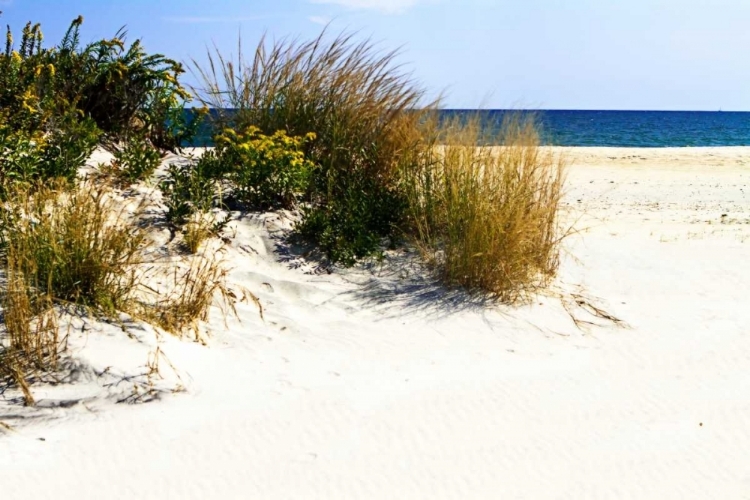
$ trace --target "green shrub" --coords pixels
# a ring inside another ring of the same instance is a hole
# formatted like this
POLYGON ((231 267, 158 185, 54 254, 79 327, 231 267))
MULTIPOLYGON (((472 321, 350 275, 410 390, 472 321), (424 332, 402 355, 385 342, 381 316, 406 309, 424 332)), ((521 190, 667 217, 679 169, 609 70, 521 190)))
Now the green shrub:
POLYGON ((79 168, 84 165, 96 146, 100 136, 99 130, 90 119, 67 119, 60 122, 53 131, 45 134, 13 130, 7 125, 0 123, 0 200, 11 184, 19 183, 32 184, 38 181, 46 181, 58 178, 71 182, 75 177, 79 168))
POLYGON ((42 48, 43 37, 40 26, 29 23, 24 27, 18 50, 14 50, 13 37, 9 27, 6 38, 6 51, 0 55, 0 109, 7 123, 15 130, 51 132, 58 128, 61 117, 91 120, 110 140, 117 141, 126 139, 135 132, 145 135, 156 147, 174 149, 194 134, 200 121, 194 119, 188 120, 183 112, 185 103, 191 97, 178 82, 178 76, 184 72, 180 64, 159 54, 148 55, 138 39, 126 49, 124 39, 127 32, 120 30, 114 38, 96 41, 84 46, 80 42, 80 27, 84 19, 79 16, 71 24, 59 45, 49 48, 42 48))
MULTIPOLYGON (((164 199, 164 203, 167 209, 166 216, 168 223, 174 227, 180 227, 186 224, 189 218, 199 212, 204 213, 221 204, 218 196, 219 190, 219 184, 214 176, 215 172, 208 173, 206 167, 210 162, 202 159, 195 165, 189 164, 185 165, 169 164, 167 179, 161 182, 160 186, 164 199)), ((215 152, 209 151, 203 155, 215 159, 215 152)))
POLYGON ((341 35, 328 42, 324 34, 309 42, 281 41, 269 46, 261 39, 250 63, 243 60, 241 46, 237 61, 227 60, 218 52, 209 54, 209 64, 203 68, 193 60, 193 68, 205 85, 195 93, 204 104, 215 109, 232 109, 230 113, 217 116, 215 126, 220 129, 228 126, 238 131, 254 125, 267 136, 283 129, 290 137, 301 137, 313 132, 316 138, 305 145, 306 157, 317 166, 312 172, 308 199, 315 208, 307 212, 300 233, 324 247, 330 259, 347 261, 374 252, 382 238, 398 236, 398 226, 405 220, 404 199, 400 192, 399 171, 405 160, 414 157, 413 150, 422 147, 419 126, 430 103, 422 103, 423 92, 395 63, 396 53, 379 53, 369 41, 354 43, 352 35, 341 35))
MULTIPOLYGON (((291 208, 300 195, 305 194, 308 188, 309 177, 313 169, 313 163, 306 159, 302 149, 303 145, 316 137, 311 133, 303 137, 290 137, 283 131, 278 131, 270 136, 264 135, 254 126, 239 133, 227 128, 216 140, 218 147, 217 157, 222 166, 213 169, 226 177, 232 188, 234 197, 245 206, 264 210, 274 208, 291 208)), ((210 164, 214 157, 210 156, 205 161, 210 164)))
POLYGON ((396 221, 393 215, 402 213, 406 207, 406 200, 398 190, 387 191, 373 182, 368 190, 367 179, 362 179, 357 186, 345 190, 344 198, 330 200, 326 205, 314 205, 304 208, 302 220, 296 227, 298 234, 307 240, 316 242, 331 261, 349 265, 354 264, 357 260, 371 255, 381 247, 387 234, 391 245, 397 240, 398 233, 388 234, 396 221), (374 232, 373 228, 383 228, 374 232))
POLYGON ((54 51, 53 63, 56 69, 57 90, 65 100, 71 103, 86 116, 91 117, 105 134, 116 139, 126 139, 134 131, 143 131, 160 147, 176 147, 182 138, 169 133, 166 127, 172 127, 172 132, 181 132, 175 127, 174 118, 182 113, 184 101, 191 97, 178 83, 178 76, 184 72, 180 64, 160 54, 148 54, 138 39, 126 49, 125 44, 126 32, 121 29, 112 39, 97 41, 81 47, 79 30, 83 20, 80 16, 71 24, 58 49, 54 51))
POLYGON ((161 153, 157 150, 147 141, 141 137, 137 136, 132 136, 126 143, 124 147, 114 153, 114 159, 110 164, 109 168, 118 180, 124 183, 131 184, 138 181, 143 181, 149 179, 160 164, 162 159, 161 153))

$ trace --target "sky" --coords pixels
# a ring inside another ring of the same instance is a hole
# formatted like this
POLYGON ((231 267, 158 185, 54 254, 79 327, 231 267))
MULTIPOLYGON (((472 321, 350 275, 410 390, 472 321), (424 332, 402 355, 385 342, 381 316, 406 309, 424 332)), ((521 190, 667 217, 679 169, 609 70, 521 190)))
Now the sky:
POLYGON ((246 52, 250 54, 263 34, 272 39, 292 36, 305 40, 315 37, 330 22, 330 32, 355 31, 358 37, 368 37, 384 50, 401 49, 399 61, 432 96, 442 95, 444 108, 496 108, 750 111, 750 0, 211 0, 0 0, 0 24, 9 24, 16 34, 26 21, 41 22, 47 43, 58 42, 71 20, 83 14, 82 40, 89 41, 113 36, 120 27, 127 26, 130 41, 140 37, 149 52, 158 52, 181 61, 205 61, 206 46, 216 45, 224 54, 236 54, 239 34, 246 52))

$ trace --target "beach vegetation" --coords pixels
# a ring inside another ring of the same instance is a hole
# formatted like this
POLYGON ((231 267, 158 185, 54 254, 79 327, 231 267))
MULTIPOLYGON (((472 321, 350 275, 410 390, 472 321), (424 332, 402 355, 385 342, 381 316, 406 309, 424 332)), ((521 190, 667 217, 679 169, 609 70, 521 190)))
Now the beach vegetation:
POLYGON ((120 184, 131 184, 140 181, 147 181, 153 174, 162 161, 162 154, 145 139, 142 136, 132 135, 125 143, 123 147, 118 149, 113 153, 114 158, 109 165, 104 167, 105 173, 111 174, 120 184))
POLYGON ((121 28, 113 38, 82 44, 80 30, 84 19, 80 16, 71 23, 62 40, 55 46, 43 47, 44 38, 39 24, 26 23, 17 44, 8 26, 4 53, 0 53, 0 119, 14 131, 24 131, 40 136, 63 129, 80 120, 93 122, 106 140, 118 142, 135 133, 143 134, 155 147, 173 150, 195 133, 199 120, 184 111, 184 105, 192 97, 177 79, 184 71, 181 64, 160 54, 148 54, 139 39, 128 46, 126 40, 127 32, 121 28))
POLYGON ((396 62, 397 52, 381 52, 370 40, 356 41, 354 34, 341 34, 330 39, 324 30, 317 38, 307 42, 287 39, 269 43, 263 37, 256 47, 251 60, 244 60, 240 38, 236 60, 225 58, 218 49, 208 52, 206 65, 193 61, 192 68, 203 84, 193 91, 204 105, 217 110, 229 110, 212 118, 218 134, 228 127, 238 131, 254 127, 269 137, 281 130, 291 137, 315 136, 304 147, 305 156, 316 166, 311 170, 306 200, 309 204, 298 227, 298 233, 320 246, 331 260, 350 264, 377 251, 382 240, 397 240, 406 202, 399 187, 399 166, 418 142, 416 131, 425 109, 433 104, 424 102, 424 92, 396 62))
POLYGON ((315 139, 315 133, 309 133, 302 137, 290 137, 282 129, 269 136, 264 134, 256 127, 251 126, 236 133, 233 129, 228 129, 216 137, 216 158, 223 165, 219 168, 231 187, 231 196, 246 208, 265 210, 279 208, 292 208, 300 197, 305 194, 309 187, 309 178, 315 166, 305 155, 303 148, 306 143, 315 139))
POLYGON ((217 251, 205 251, 206 242, 226 229, 229 206, 245 210, 299 209, 300 217, 294 228, 295 235, 317 245, 331 262, 349 265, 399 244, 414 244, 444 281, 512 303, 548 283, 557 271, 563 231, 559 220, 565 175, 565 160, 541 144, 538 124, 528 115, 507 116, 498 134, 490 137, 479 119, 439 121, 436 102, 425 101, 425 90, 396 64, 397 52, 381 52, 370 40, 358 41, 352 33, 329 37, 326 31, 311 41, 261 39, 250 60, 243 59, 241 39, 237 59, 227 59, 217 50, 209 51, 207 65, 191 62, 203 85, 194 91, 203 107, 186 113, 185 106, 191 96, 179 81, 182 65, 162 55, 146 53, 139 40, 126 46, 124 29, 113 38, 81 44, 81 17, 75 19, 59 44, 45 49, 40 25, 26 24, 17 45, 9 28, 4 52, 0 54, 0 293, 4 331, 0 343, 0 377, 16 382, 28 403, 34 402, 27 383, 30 372, 55 370, 62 343, 58 329, 61 308, 117 320, 123 312, 176 334, 195 332, 216 301, 233 311, 234 296, 217 251), (165 155, 193 136, 203 118, 210 119, 215 147, 190 160, 171 163, 154 189, 160 191, 164 217, 173 237, 178 230, 188 255, 160 261, 149 252, 149 228, 141 204, 133 209, 120 187, 153 178, 165 155), (113 150, 114 159, 101 173, 113 175, 115 183, 79 179, 78 173, 99 143, 113 150))
POLYGON ((489 140, 479 118, 443 123, 433 133, 434 146, 423 150, 419 159, 411 164, 416 167, 405 172, 404 183, 408 194, 410 230, 428 260, 436 266, 445 282, 488 293, 502 301, 513 302, 544 285, 555 275, 559 264, 560 245, 566 233, 560 225, 559 216, 565 176, 565 159, 541 145, 539 128, 532 115, 517 115, 505 117, 499 134, 489 140))
POLYGON ((226 272, 219 257, 212 254, 191 258, 186 262, 154 259, 147 250, 150 241, 146 227, 141 224, 143 207, 129 208, 110 187, 89 181, 72 185, 62 179, 49 183, 39 183, 31 189, 17 184, 8 194, 0 214, 0 261, 5 282, 0 293, 5 330, 0 342, 0 377, 8 378, 23 388, 29 375, 55 369, 61 346, 58 329, 58 318, 61 310, 75 311, 118 321, 121 313, 152 323, 173 334, 198 333, 198 322, 204 320, 215 298, 225 311, 233 312, 234 295, 226 284, 226 272), (154 288, 153 282, 161 283, 160 288, 154 288))

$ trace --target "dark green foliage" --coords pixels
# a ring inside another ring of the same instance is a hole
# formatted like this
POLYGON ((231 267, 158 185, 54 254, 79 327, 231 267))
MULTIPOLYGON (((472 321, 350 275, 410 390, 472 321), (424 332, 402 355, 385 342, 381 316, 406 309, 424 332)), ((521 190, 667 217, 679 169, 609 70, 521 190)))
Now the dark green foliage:
POLYGON ((400 219, 400 215, 405 210, 406 202, 401 193, 396 190, 386 190, 377 184, 361 178, 361 182, 345 187, 343 198, 330 200, 326 205, 317 205, 304 209, 302 222, 296 228, 298 233, 306 239, 317 243, 331 261, 351 265, 359 259, 372 255, 380 248, 384 238, 394 241, 396 235, 393 230, 400 219))
POLYGON ((110 167, 117 178, 124 183, 132 183, 150 178, 160 163, 162 158, 162 154, 141 137, 133 136, 125 145, 122 149, 114 153, 115 158, 110 167))
MULTIPOLYGON (((218 182, 214 176, 216 172, 209 171, 210 167, 216 165, 209 162, 199 162, 195 165, 184 165, 170 164, 167 179, 161 183, 160 187, 162 191, 167 211, 166 217, 171 226, 176 227, 184 225, 192 215, 198 212, 207 212, 213 207, 217 205, 218 182)), ((207 152, 205 156, 215 157, 213 152, 207 152)))
POLYGON ((114 38, 96 41, 84 46, 80 42, 80 29, 83 19, 79 17, 73 21, 59 45, 51 48, 43 48, 40 25, 27 24, 23 30, 19 46, 15 51, 11 30, 7 30, 5 51, 0 56, 0 119, 14 130, 47 133, 59 128, 59 122, 75 119, 91 120, 112 142, 127 139, 135 133, 142 135, 158 148, 175 149, 195 132, 200 120, 186 120, 183 112, 184 104, 191 97, 176 80, 183 70, 180 64, 159 54, 148 55, 138 39, 126 48, 124 30, 118 31, 114 38))
POLYGON ((92 119, 84 118, 79 120, 68 119, 66 123, 62 123, 47 135, 42 164, 42 170, 39 175, 38 179, 47 179, 61 177, 71 181, 75 178, 78 168, 84 165, 93 152, 100 138, 100 131, 92 119))
POLYGON ((102 40, 80 47, 79 31, 82 21, 80 17, 73 22, 53 57, 58 84, 56 90, 63 99, 94 120, 102 131, 110 137, 118 139, 126 138, 134 131, 142 131, 160 147, 174 148, 178 146, 183 132, 175 122, 175 116, 182 116, 183 102, 190 95, 178 84, 177 77, 184 72, 180 64, 160 54, 148 55, 138 39, 125 49, 126 32, 121 28, 111 40, 102 40))

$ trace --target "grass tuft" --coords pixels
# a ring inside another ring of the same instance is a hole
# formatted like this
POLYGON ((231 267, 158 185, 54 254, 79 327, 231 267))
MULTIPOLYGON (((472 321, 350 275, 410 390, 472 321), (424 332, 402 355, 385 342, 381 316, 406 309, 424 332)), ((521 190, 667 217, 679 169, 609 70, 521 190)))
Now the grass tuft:
POLYGON ((174 268, 171 273, 172 288, 164 294, 157 294, 161 298, 155 302, 146 302, 141 304, 139 316, 169 332, 178 335, 191 331, 199 338, 198 322, 207 320, 209 309, 217 297, 224 313, 236 314, 234 307, 235 293, 226 285, 227 271, 220 260, 213 256, 209 257, 199 255, 193 258, 187 268, 179 270, 174 268))
POLYGON ((145 231, 132 224, 124 206, 118 207, 116 201, 103 190, 88 182, 71 190, 66 184, 53 182, 48 185, 38 185, 32 190, 18 189, 9 197, 8 206, 12 208, 3 212, 2 221, 7 250, 8 266, 13 265, 16 276, 23 281, 26 288, 37 294, 46 293, 56 301, 70 303, 109 313, 123 309, 131 292, 137 285, 136 267, 141 261, 141 251, 148 242, 145 231))
POLYGON ((439 267, 446 282, 489 293, 502 301, 511 302, 546 284, 556 272, 559 264, 559 247, 564 234, 559 228, 558 217, 565 175, 565 160, 540 145, 539 130, 532 116, 513 116, 504 120, 497 146, 487 146, 478 117, 463 123, 457 121, 441 126, 435 136, 436 147, 426 149, 417 167, 406 175, 410 203, 411 221, 418 241, 429 257, 439 267))
POLYGON ((61 346, 58 330, 58 306, 80 307, 86 312, 118 320, 120 311, 148 321, 173 334, 198 332, 198 323, 207 319, 208 311, 217 298, 224 311, 234 312, 233 302, 236 298, 226 284, 227 271, 216 257, 194 256, 186 269, 178 263, 149 261, 144 258, 148 238, 145 230, 139 226, 140 207, 131 214, 126 204, 114 198, 112 191, 88 182, 71 187, 65 180, 48 185, 39 184, 27 189, 17 183, 0 210, 1 259, 3 267, 2 321, 5 327, 0 338, 0 377, 11 380, 23 390, 27 404, 34 404, 27 381, 31 375, 55 370, 61 346), (157 274, 173 277, 166 289, 156 290, 150 286, 157 274))

